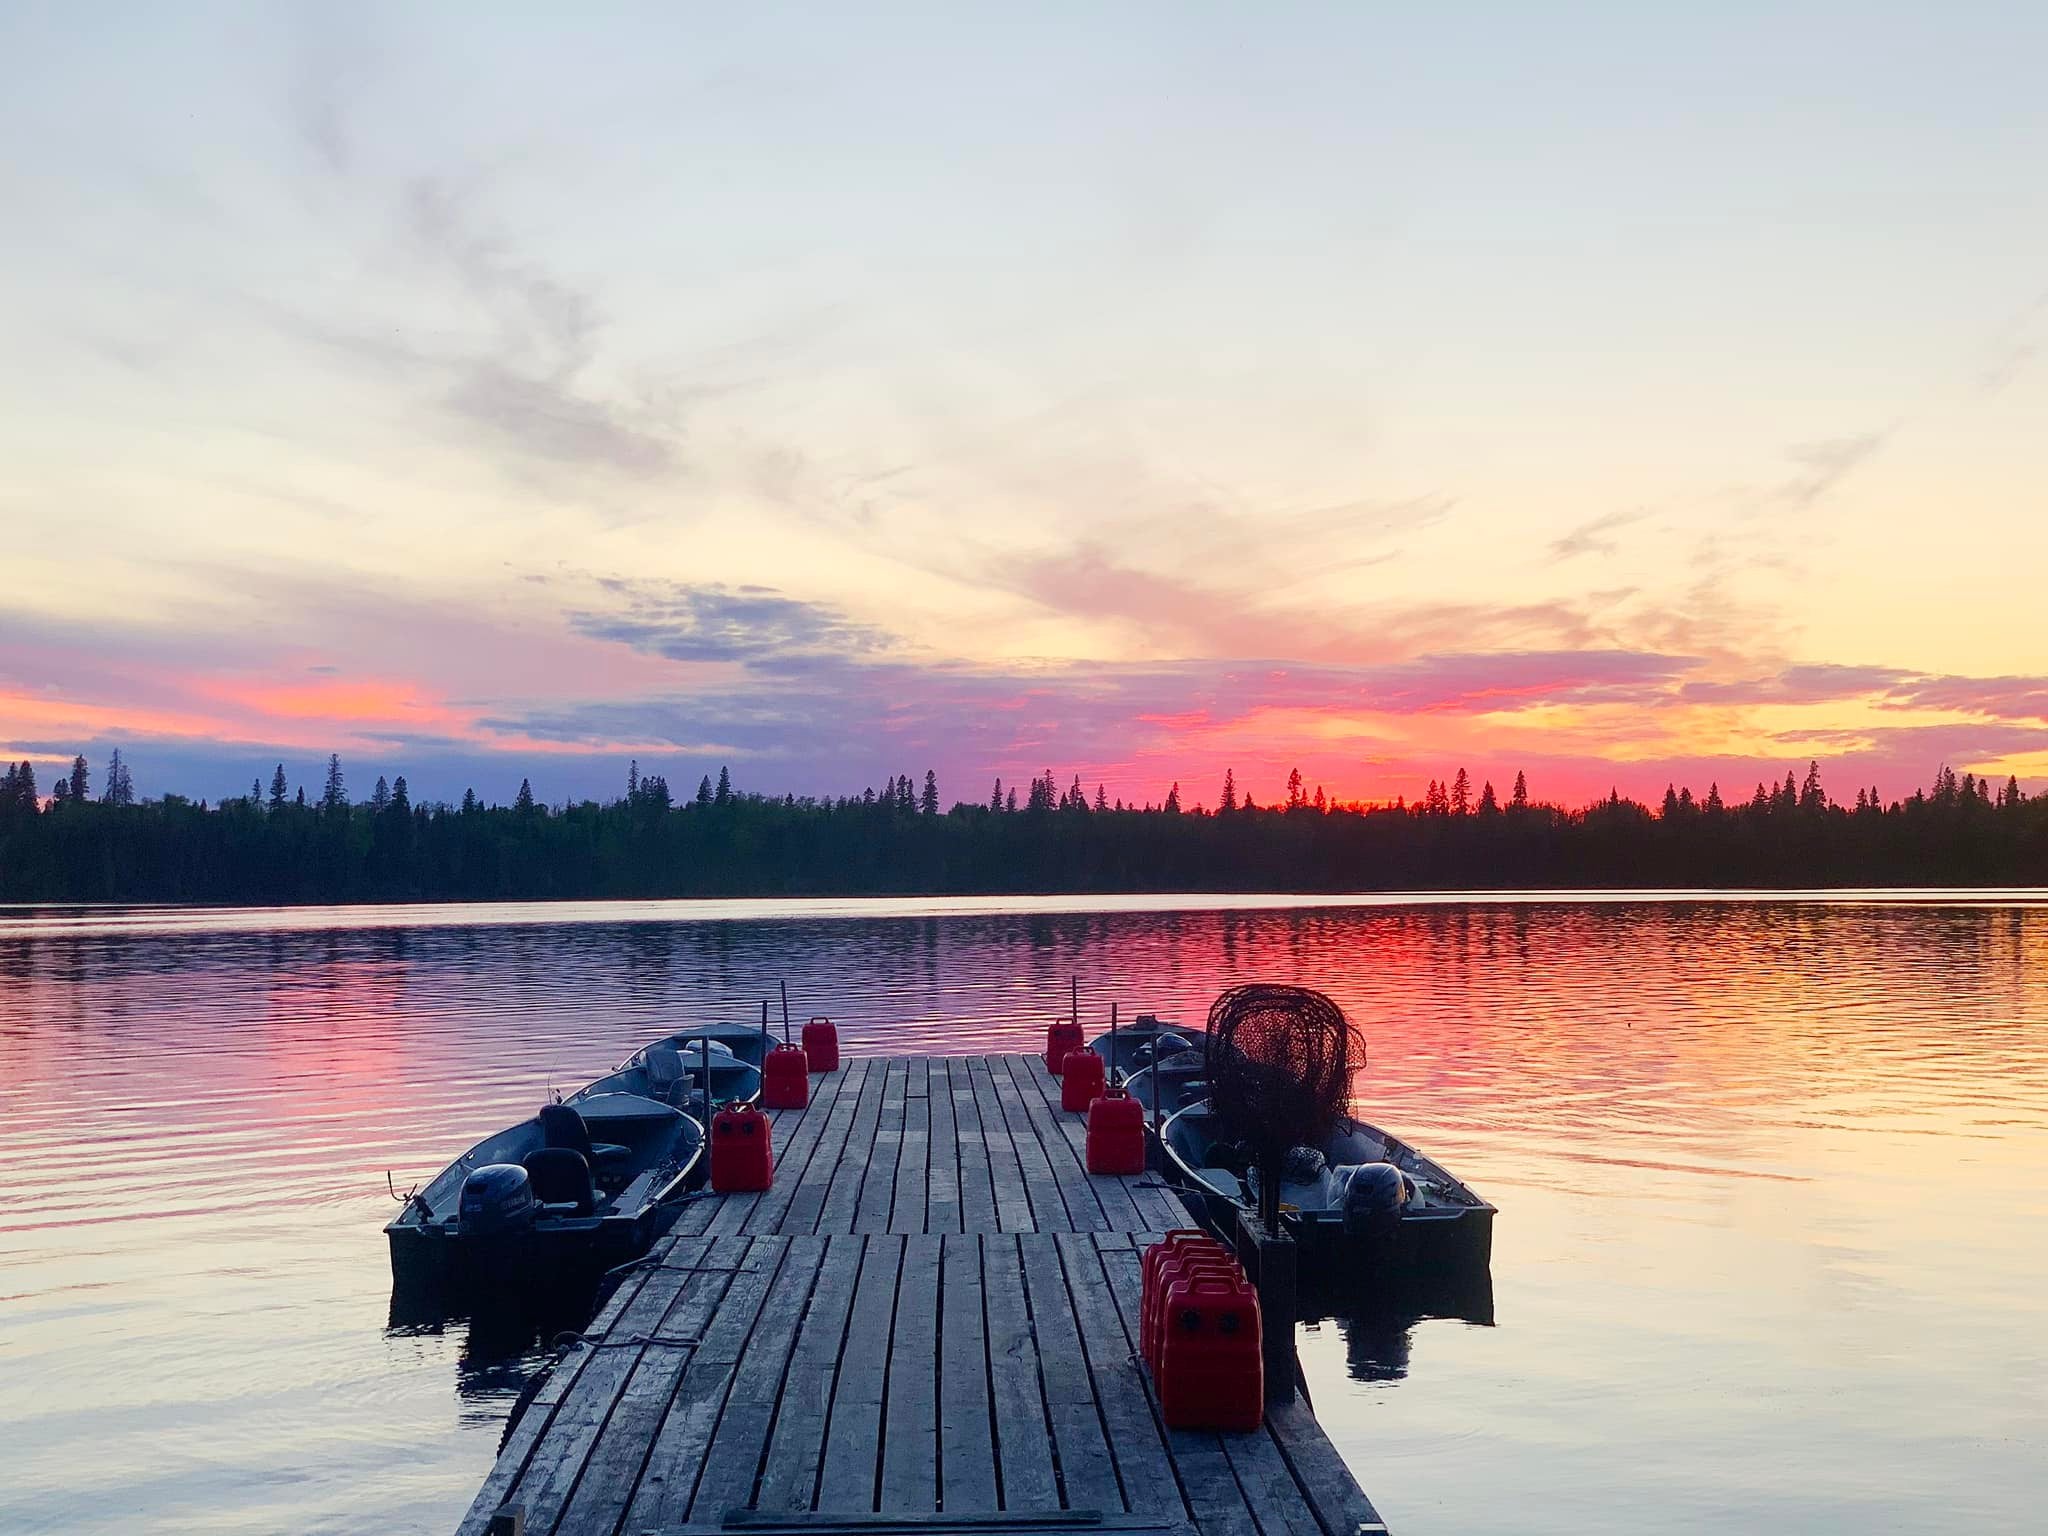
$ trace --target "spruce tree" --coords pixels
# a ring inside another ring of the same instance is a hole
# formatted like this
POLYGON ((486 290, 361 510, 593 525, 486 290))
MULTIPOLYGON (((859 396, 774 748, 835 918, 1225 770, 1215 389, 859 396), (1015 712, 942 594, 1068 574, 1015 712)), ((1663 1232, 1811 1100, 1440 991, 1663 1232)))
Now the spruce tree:
POLYGON ((330 813, 344 813, 348 807, 344 778, 338 755, 331 753, 321 802, 323 811, 330 813))
POLYGON ((714 794, 714 803, 720 805, 729 803, 732 793, 729 769, 722 765, 714 794))
POLYGON ((1170 789, 1164 807, 1165 814, 1172 815, 1180 815, 1181 809, 1177 780, 1170 789))
POLYGON ((535 809, 535 801, 528 779, 523 778, 514 803, 514 811, 522 815, 531 815, 535 809))
POLYGON ((928 768, 924 781, 920 802, 920 811, 924 816, 937 816, 939 809, 939 793, 935 771, 928 768))
POLYGON ((713 802, 713 792, 711 780, 708 774, 700 780, 700 784, 695 797, 695 803, 700 807, 709 807, 713 802))
POLYGON ((1234 771, 1227 768, 1218 807, 1218 814, 1230 814, 1238 810, 1238 798, 1234 778, 1234 771))
POLYGON ((69 798, 74 803, 83 803, 90 799, 89 782, 89 772, 87 760, 82 753, 74 757, 69 776, 69 798))
POLYGON ((1527 810, 1529 802, 1526 780, 1523 772, 1518 769, 1511 792, 1510 809, 1518 812, 1527 810))
POLYGON ((989 808, 992 813, 1000 813, 1003 809, 1003 791, 1001 779, 998 775, 994 782, 989 808))
POLYGON ((271 810, 280 810, 288 803, 289 789, 283 765, 278 763, 270 782, 268 803, 271 810))

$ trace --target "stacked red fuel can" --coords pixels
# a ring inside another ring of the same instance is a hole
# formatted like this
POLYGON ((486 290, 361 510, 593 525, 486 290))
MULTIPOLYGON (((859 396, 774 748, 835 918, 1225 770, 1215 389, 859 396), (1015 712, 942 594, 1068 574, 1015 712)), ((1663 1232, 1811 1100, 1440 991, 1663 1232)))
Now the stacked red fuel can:
POLYGON ((1080 1025, 1073 1021, 1055 1021, 1048 1027, 1044 1057, 1048 1071, 1057 1077, 1062 1074, 1068 1054, 1083 1049, 1084 1042, 1080 1025))
POLYGON ((807 1106, 810 1065, 804 1047, 784 1043, 774 1046, 766 1055, 763 1065, 761 1101, 764 1107, 774 1109, 799 1109, 807 1106))
POLYGON ((1140 1327, 1143 1353, 1157 1386, 1163 1417, 1170 1428, 1224 1431, 1254 1431, 1263 1419, 1264 1392, 1261 1321, 1257 1296, 1228 1248, 1198 1232, 1183 1230, 1172 1233, 1144 1253, 1140 1327))
POLYGON ((714 1114, 710 1131, 710 1182, 713 1190, 720 1193, 762 1191, 770 1187, 773 1165, 769 1120, 753 1104, 742 1102, 723 1107, 714 1114))
POLYGON ((812 1073, 836 1071, 840 1065, 839 1045, 835 1024, 828 1018, 814 1017, 805 1024, 802 1031, 802 1045, 812 1073))
POLYGON ((1103 1057, 1093 1050, 1084 1048, 1069 1051, 1063 1062, 1061 1072, 1063 1110, 1069 1112, 1085 1112, 1093 1101, 1103 1093, 1106 1085, 1106 1064, 1103 1057))
POLYGON ((1143 1106, 1119 1086, 1092 1099, 1087 1105, 1085 1159, 1088 1172, 1100 1174, 1141 1174, 1147 1167, 1146 1127, 1143 1106))

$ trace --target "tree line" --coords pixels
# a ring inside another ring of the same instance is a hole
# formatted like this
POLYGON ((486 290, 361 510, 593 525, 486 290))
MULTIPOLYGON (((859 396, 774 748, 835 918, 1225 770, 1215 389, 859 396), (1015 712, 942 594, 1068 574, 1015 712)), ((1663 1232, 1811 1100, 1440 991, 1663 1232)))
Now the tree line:
POLYGON ((402 775, 353 798, 337 755, 312 797, 279 767, 245 794, 211 804, 174 794, 141 799, 118 751, 97 778, 83 755, 43 795, 30 762, 8 765, 0 785, 0 901, 250 903, 835 894, 1226 891, 1323 892, 1382 889, 2048 884, 2048 799, 1943 767, 1928 788, 1888 803, 1864 787, 1845 803, 1825 791, 1817 763, 1738 798, 1672 786, 1656 806, 1614 794, 1575 809, 1534 799, 1519 772, 1505 797, 1461 770, 1394 804, 1338 802, 1292 773, 1284 796, 1262 807, 1227 772, 1213 806, 1185 804, 1177 782, 1159 802, 1128 803, 1048 772, 943 810, 936 774, 898 775, 855 796, 804 797, 741 792, 724 768, 679 800, 662 777, 629 767, 623 796, 545 806, 523 779, 510 803, 415 802, 402 775))

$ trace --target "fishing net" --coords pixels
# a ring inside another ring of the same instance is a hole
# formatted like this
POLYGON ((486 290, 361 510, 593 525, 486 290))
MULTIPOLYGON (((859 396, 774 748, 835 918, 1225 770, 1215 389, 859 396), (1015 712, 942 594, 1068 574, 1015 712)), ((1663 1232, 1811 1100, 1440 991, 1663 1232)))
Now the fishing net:
POLYGON ((1290 1150, 1317 1146, 1348 1112, 1351 1068, 1364 1055, 1349 1021, 1333 999, 1307 988, 1253 983, 1228 990, 1219 997, 1208 1015, 1210 1101, 1227 1134, 1242 1144, 1251 1165, 1258 1170, 1261 1213, 1269 1224, 1277 1224, 1279 1192, 1290 1150))

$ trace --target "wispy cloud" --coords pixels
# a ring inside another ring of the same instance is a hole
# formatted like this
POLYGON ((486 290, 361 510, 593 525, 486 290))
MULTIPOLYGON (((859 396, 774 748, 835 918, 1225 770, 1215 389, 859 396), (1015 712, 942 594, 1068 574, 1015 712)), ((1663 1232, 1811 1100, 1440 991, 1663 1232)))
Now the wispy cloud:
POLYGON ((882 630, 856 622, 832 605, 789 597, 772 588, 604 578, 597 585, 616 601, 612 608, 572 610, 568 620, 576 633, 623 644, 673 660, 762 662, 795 654, 863 655, 889 649, 898 642, 882 630))
POLYGON ((1552 561, 1560 561, 1587 554, 1612 554, 1619 547, 1612 535, 1646 518, 1649 514, 1646 508, 1607 514, 1578 525, 1550 545, 1552 561))

